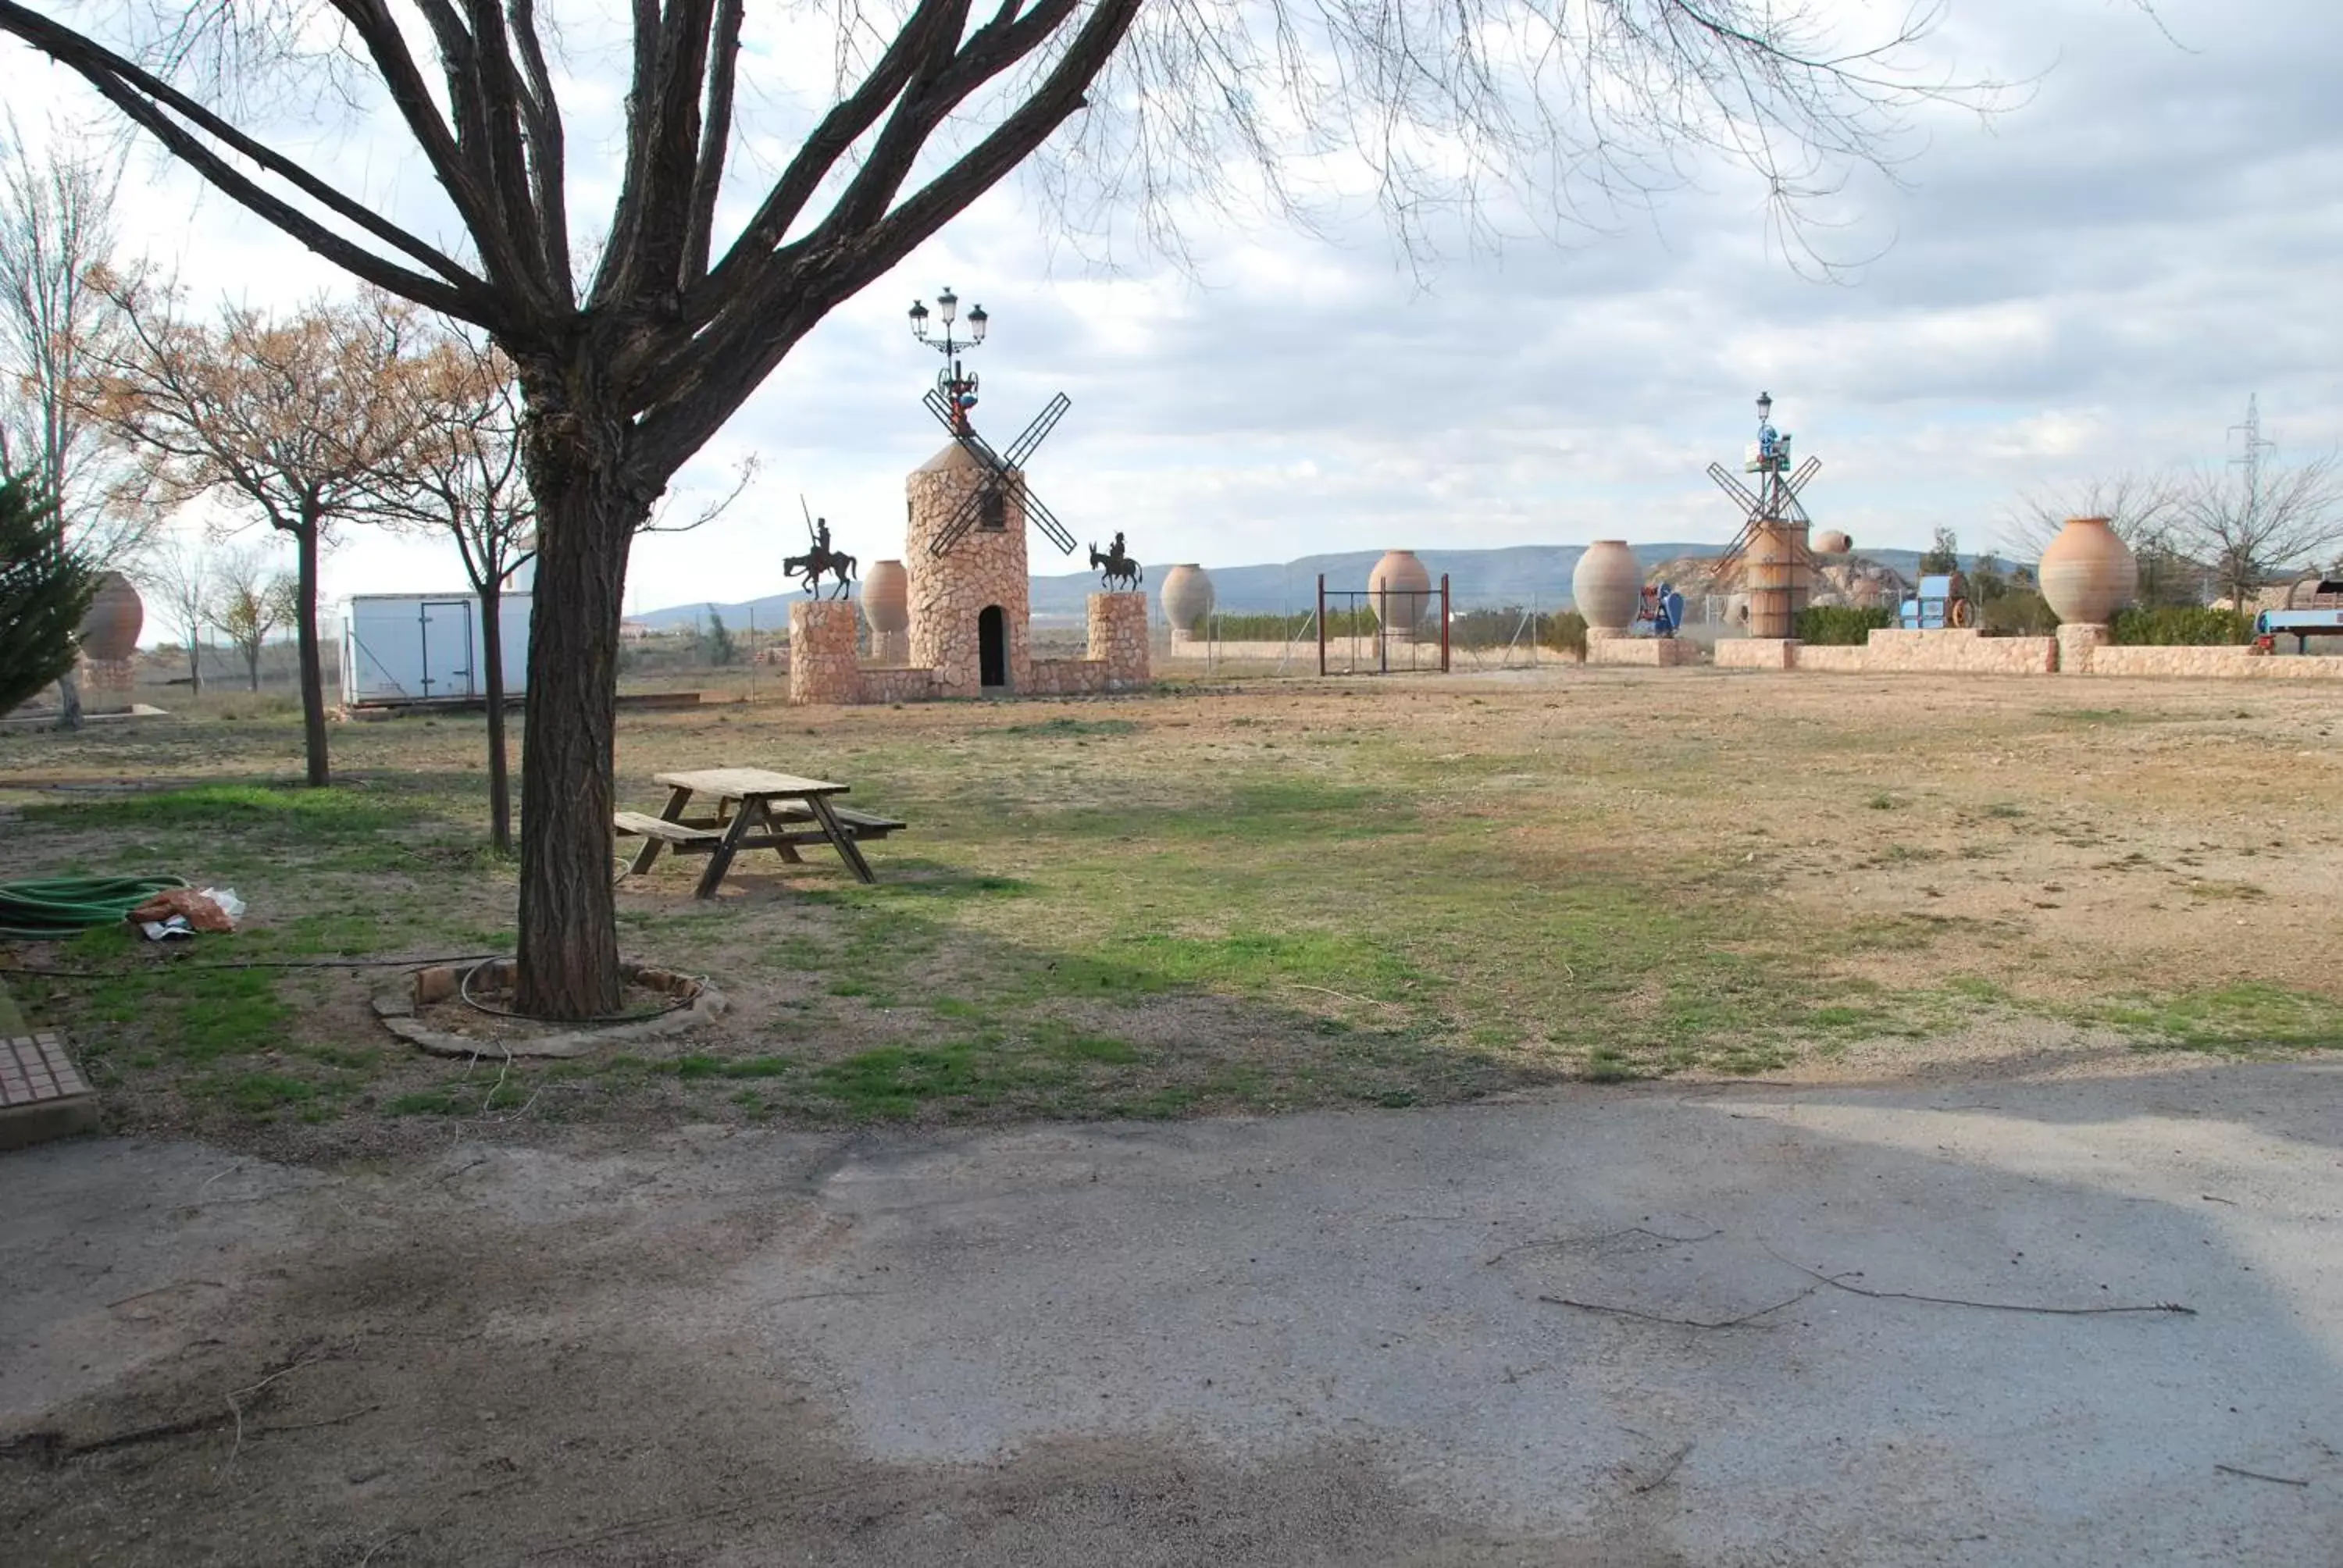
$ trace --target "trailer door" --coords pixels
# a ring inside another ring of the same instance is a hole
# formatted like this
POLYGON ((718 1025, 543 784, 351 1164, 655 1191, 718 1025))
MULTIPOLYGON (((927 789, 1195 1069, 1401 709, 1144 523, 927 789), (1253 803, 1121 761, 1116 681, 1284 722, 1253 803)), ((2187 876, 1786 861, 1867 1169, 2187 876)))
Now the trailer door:
POLYGON ((421 600, 417 608, 421 658, 420 697, 426 700, 471 698, 477 694, 473 649, 473 601, 466 599, 421 600))

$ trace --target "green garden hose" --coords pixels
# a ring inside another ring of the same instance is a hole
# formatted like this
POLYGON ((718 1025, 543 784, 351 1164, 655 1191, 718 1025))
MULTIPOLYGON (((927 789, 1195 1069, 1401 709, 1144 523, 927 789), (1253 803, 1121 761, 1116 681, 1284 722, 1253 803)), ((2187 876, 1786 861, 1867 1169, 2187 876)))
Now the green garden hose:
POLYGON ((52 940, 69 938, 84 930, 123 922, 129 913, 160 891, 189 885, 176 877, 71 877, 0 884, 0 939, 52 940))

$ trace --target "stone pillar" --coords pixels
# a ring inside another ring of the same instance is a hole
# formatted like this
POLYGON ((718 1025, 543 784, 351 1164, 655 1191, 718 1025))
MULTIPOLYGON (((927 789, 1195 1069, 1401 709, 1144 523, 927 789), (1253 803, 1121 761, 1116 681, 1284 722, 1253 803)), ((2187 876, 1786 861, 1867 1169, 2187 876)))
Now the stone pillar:
POLYGON ((2110 641, 2109 628, 2102 623, 2060 623, 2056 629, 2056 669, 2060 674, 2091 674, 2094 651, 2110 641))
POLYGON ((1142 592, 1095 592, 1088 599, 1088 658, 1105 665, 1109 683, 1142 683, 1148 678, 1150 656, 1147 598, 1142 592))
POLYGON ((849 600, 799 600, 790 607, 789 644, 789 698, 792 703, 851 704, 861 699, 857 648, 858 610, 849 600))
POLYGON ((1025 518, 1014 490, 1005 493, 990 517, 983 514, 939 557, 930 548, 971 494, 980 493, 991 480, 988 470, 956 441, 908 477, 909 521, 906 553, 910 624, 910 664, 932 669, 940 696, 972 697, 981 694, 980 619, 987 608, 999 608, 1004 623, 1006 690, 1024 689, 1030 674, 1030 609, 1025 518))

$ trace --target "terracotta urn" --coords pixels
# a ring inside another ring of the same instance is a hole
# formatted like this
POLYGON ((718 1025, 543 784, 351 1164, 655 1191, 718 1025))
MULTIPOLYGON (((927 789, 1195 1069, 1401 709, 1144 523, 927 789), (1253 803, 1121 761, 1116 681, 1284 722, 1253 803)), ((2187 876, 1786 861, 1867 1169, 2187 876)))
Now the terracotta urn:
POLYGON ((1597 540, 1587 548, 1574 566, 1572 582, 1574 606, 1592 630, 1624 630, 1631 627, 1640 604, 1644 576, 1642 564, 1624 539, 1597 540))
POLYGON ((77 633, 82 651, 88 658, 99 662, 115 662, 131 658, 143 625, 143 601, 134 586, 120 572, 109 571, 102 575, 99 587, 77 633))
POLYGON ((1199 634, 1200 625, 1214 608, 1214 588, 1208 573, 1197 562, 1176 564, 1165 577, 1160 591, 1160 602, 1166 620, 1177 636, 1191 637, 1199 634))
POLYGON ((862 582, 860 598, 864 615, 874 633, 890 634, 908 628, 908 574, 901 559, 880 559, 872 563, 862 582))
POLYGON ((2132 551, 2112 529, 2107 518, 2070 518, 2041 556, 2037 573, 2041 594, 2062 623, 2103 624, 2131 601, 2137 584, 2137 565, 2132 551))
POLYGON ((1412 550, 1389 550, 1376 564, 1369 578, 1370 602, 1386 636, 1411 640, 1428 619, 1435 618, 1439 608, 1433 596, 1433 583, 1427 569, 1412 550))
POLYGON ((1853 542, 1849 534, 1840 530, 1826 530, 1814 537, 1811 548, 1813 553, 1824 556, 1835 557, 1846 555, 1852 551, 1853 542))

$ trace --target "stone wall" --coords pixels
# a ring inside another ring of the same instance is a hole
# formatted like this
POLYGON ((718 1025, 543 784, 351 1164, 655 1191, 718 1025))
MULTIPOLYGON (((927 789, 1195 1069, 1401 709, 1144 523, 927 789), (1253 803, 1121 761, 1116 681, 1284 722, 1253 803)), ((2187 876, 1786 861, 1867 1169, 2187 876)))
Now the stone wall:
MULTIPOLYGON (((1802 645, 1795 639, 1748 638, 1721 639, 1716 643, 1714 651, 1714 663, 1720 668, 1785 670, 1794 668, 1802 645)), ((1594 644, 1589 643, 1590 656, 1594 644)))
POLYGON ((1834 673, 1863 673, 1867 648, 1861 645, 1808 645, 1801 643, 1795 650, 1795 668, 1834 673))
POLYGON ((789 690, 791 703, 846 704, 862 700, 857 649, 858 609, 852 602, 834 600, 801 600, 790 606, 789 690))
POLYGON ((890 667, 887 668, 865 668, 860 673, 860 701, 866 703, 882 703, 926 700, 941 695, 932 670, 916 667, 890 667))
POLYGON ((1674 638, 1617 636, 1598 638, 1590 629, 1585 663, 1592 665, 1670 668, 1697 663, 1696 649, 1674 638))
POLYGON ((1904 672, 2049 675, 2058 668, 2056 638, 2049 637, 2015 637, 1987 638, 1975 628, 1906 629, 1883 628, 1871 631, 1861 666, 1865 673, 1904 672))
POLYGON ((2073 673, 2114 677, 2215 678, 2278 679, 2300 678, 2343 679, 2343 656, 2325 655, 2299 656, 2258 655, 2240 647, 2101 646, 2090 651, 2087 667, 2073 673))
POLYGON ((1100 694, 1111 689, 1105 664, 1087 659, 1031 659, 1023 692, 1038 696, 1077 696, 1100 694))
MULTIPOLYGON (((2290 679, 2343 679, 2343 656, 2261 656, 2241 647, 2129 647, 2108 644, 2105 626, 2078 623, 2060 626, 2055 637, 1986 638, 1975 629, 1874 629, 1864 647, 1812 647, 1792 640, 1742 638, 1719 641, 1714 658, 1719 668, 1790 669, 1856 674, 1914 672, 2019 675, 2080 674, 2112 677, 2290 679)), ((1619 644, 1590 643, 1590 653, 1619 644)))

